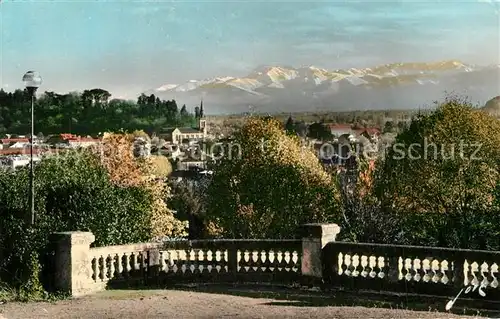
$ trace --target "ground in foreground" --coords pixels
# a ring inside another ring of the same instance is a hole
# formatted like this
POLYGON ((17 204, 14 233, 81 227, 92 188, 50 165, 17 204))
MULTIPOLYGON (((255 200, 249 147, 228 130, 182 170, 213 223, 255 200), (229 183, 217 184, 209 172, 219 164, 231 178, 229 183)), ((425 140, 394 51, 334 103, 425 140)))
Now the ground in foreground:
POLYGON ((223 294, 173 290, 112 290, 99 293, 95 295, 79 299, 58 301, 54 303, 9 303, 0 305, 0 319, 79 318, 83 319, 108 318, 117 318, 121 319, 132 318, 235 318, 333 318, 344 319, 361 318, 403 318, 413 319, 420 318, 431 319, 442 318, 453 319, 474 317, 468 317, 435 312, 422 312, 394 309, 356 307, 308 306, 299 302, 262 298, 253 298, 223 294))

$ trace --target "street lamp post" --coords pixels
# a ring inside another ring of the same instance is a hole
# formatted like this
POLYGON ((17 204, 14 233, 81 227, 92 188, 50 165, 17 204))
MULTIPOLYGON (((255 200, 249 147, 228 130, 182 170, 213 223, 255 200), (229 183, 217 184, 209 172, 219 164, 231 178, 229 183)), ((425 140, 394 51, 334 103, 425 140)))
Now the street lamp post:
POLYGON ((42 79, 38 72, 34 71, 29 71, 23 76, 22 80, 31 98, 31 127, 30 150, 30 174, 29 178, 30 186, 30 193, 31 215, 31 225, 34 225, 35 212, 34 197, 35 199, 34 183, 33 154, 34 132, 34 105, 36 92, 42 83, 42 79))

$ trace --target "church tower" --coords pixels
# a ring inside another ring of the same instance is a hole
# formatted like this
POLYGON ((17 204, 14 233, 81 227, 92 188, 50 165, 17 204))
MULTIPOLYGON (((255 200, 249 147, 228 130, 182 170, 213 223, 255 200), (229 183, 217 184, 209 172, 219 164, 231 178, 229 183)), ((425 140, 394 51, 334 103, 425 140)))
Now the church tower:
POLYGON ((199 130, 203 132, 204 137, 206 137, 207 133, 206 119, 204 118, 203 101, 202 99, 200 105, 199 117, 198 119, 199 123, 198 128, 199 126, 199 130))

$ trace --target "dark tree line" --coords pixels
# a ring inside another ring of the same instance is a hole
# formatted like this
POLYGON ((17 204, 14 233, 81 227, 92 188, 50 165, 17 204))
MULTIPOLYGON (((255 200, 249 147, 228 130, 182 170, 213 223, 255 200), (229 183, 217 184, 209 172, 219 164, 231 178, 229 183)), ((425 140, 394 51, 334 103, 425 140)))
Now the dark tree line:
MULTIPOLYGON (((111 94, 105 90, 97 88, 77 93, 60 94, 53 92, 45 92, 35 100, 35 130, 37 134, 41 132, 45 134, 70 133, 84 135, 94 135, 102 132, 124 130, 128 131, 133 130, 158 131, 169 126, 190 126, 195 124, 195 116, 187 110, 185 105, 179 108, 175 100, 168 101, 160 99, 153 94, 148 96, 144 94, 140 95, 136 102, 118 99, 111 99, 111 94)), ((26 91, 17 89, 13 92, 6 92, 0 89, 0 133, 27 134, 30 130, 30 96, 26 91)))

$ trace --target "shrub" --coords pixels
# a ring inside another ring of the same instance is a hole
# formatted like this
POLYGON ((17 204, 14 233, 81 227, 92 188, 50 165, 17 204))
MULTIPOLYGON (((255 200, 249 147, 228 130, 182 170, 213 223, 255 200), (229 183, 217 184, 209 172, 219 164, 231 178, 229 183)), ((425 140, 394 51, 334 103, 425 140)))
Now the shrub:
POLYGON ((194 185, 189 182, 184 180, 179 182, 172 183, 171 188, 172 195, 168 201, 168 206, 175 210, 179 219, 182 220, 187 220, 189 223, 189 239, 200 239, 207 236, 203 222, 205 217, 205 213, 206 197, 205 199, 206 186, 203 179, 198 179, 194 185))
POLYGON ((151 157, 136 159, 133 153, 133 142, 135 138, 133 134, 105 134, 101 144, 97 147, 93 148, 93 153, 97 155, 100 159, 102 164, 108 171, 111 179, 115 184, 125 186, 136 186, 147 190, 152 196, 150 201, 151 207, 151 234, 153 238, 157 239, 169 236, 178 237, 183 237, 187 235, 187 222, 181 222, 174 217, 174 212, 167 207, 166 201, 170 196, 170 191, 167 185, 156 177, 157 169, 155 161, 155 157, 151 157))
MULTIPOLYGON (((361 160, 359 164, 359 176, 354 187, 349 188, 349 184, 340 188, 340 209, 343 216, 337 221, 341 228, 341 232, 338 239, 351 242, 380 243, 402 243, 404 240, 401 220, 397 214, 391 211, 386 210, 381 206, 380 202, 373 194, 373 176, 375 168, 374 161, 369 161, 361 160)), ((336 177, 341 178, 342 172, 336 177)))
POLYGON ((91 231, 96 237, 94 245, 99 246, 149 241, 156 237, 183 234, 186 225, 175 219, 173 213, 166 206, 164 199, 168 194, 168 190, 162 183, 150 178, 147 172, 147 163, 138 163, 133 157, 129 157, 124 136, 111 136, 100 150, 66 151, 63 156, 45 158, 35 168, 35 203, 36 213, 34 227, 29 226, 29 204, 27 200, 29 171, 26 167, 15 171, 0 171, 0 217, 3 221, 0 225, 0 280, 27 296, 39 296, 43 288, 51 290, 50 279, 53 275, 51 249, 49 243, 49 235, 54 232, 63 231, 91 231), (112 141, 122 141, 123 153, 106 147, 112 145, 112 141))
POLYGON ((302 148, 298 138, 287 135, 280 122, 269 118, 250 118, 236 135, 232 143, 241 147, 241 156, 231 158, 227 157, 215 164, 213 177, 207 192, 207 226, 213 231, 217 230, 217 235, 235 238, 288 238, 297 236, 299 227, 304 223, 333 221, 337 220, 336 200, 337 190, 332 179, 323 169, 314 153, 308 149, 302 148))

